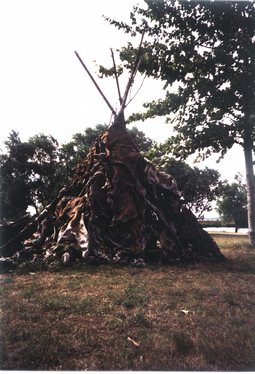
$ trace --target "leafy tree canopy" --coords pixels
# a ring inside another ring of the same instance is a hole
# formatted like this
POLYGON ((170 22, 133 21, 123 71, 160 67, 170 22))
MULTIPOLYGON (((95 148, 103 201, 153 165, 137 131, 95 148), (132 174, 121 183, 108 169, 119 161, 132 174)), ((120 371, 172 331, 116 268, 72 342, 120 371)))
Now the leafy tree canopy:
POLYGON ((226 184, 222 190, 221 197, 217 201, 217 209, 220 215, 226 223, 227 222, 234 221, 235 225, 235 229, 237 233, 238 228, 243 227, 247 227, 247 206, 246 193, 247 195, 246 185, 241 182, 240 176, 236 176, 236 182, 230 184, 226 184))
POLYGON ((7 150, 7 154, 0 154, 0 176, 1 180, 0 199, 0 219, 4 218, 8 219, 19 218, 24 215, 30 202, 29 193, 29 166, 27 161, 33 154, 33 148, 27 143, 22 143, 18 134, 17 132, 12 131, 5 143, 7 150))
POLYGON ((57 164, 57 149, 58 143, 53 137, 40 134, 31 138, 26 142, 22 142, 17 132, 12 131, 5 143, 7 152, 0 155, 1 189, 1 219, 18 219, 24 215, 29 205, 33 206, 37 211, 43 206, 49 203, 54 196, 58 187, 58 180, 56 176, 57 164))
MULTIPOLYGON (((254 122, 255 92, 255 70, 254 66, 255 48, 255 11, 254 2, 248 1, 197 1, 145 0, 146 7, 135 7, 131 15, 131 21, 130 25, 113 20, 108 20, 114 25, 133 35, 140 33, 145 30, 148 37, 143 50, 143 58, 139 68, 141 73, 145 73, 149 76, 162 79, 165 83, 166 95, 164 99, 145 104, 146 113, 134 115, 132 119, 143 119, 160 115, 167 115, 171 114, 170 121, 174 119, 176 134, 168 144, 174 155, 185 157, 197 151, 207 157, 211 152, 219 152, 223 154, 236 143, 244 145, 245 129, 248 120, 254 122), (175 83, 179 85, 178 92, 174 93, 168 89, 175 83)), ((130 42, 120 53, 120 57, 126 65, 130 64, 135 53, 135 49, 130 42)), ((254 130, 249 133, 254 137, 254 130)))
POLYGON ((60 177, 57 172, 58 166, 58 143, 56 139, 49 135, 47 136, 43 134, 38 134, 28 139, 28 144, 33 147, 33 155, 28 160, 30 167, 30 191, 31 199, 34 203, 33 206, 37 209, 46 205, 53 199, 58 191, 60 183, 60 177))

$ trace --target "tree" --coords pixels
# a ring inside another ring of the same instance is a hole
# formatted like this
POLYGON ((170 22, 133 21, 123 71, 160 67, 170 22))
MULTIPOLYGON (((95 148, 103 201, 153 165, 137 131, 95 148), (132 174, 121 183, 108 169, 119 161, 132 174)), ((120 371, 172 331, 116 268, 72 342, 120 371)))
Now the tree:
POLYGON ((57 160, 58 154, 57 149, 58 143, 53 137, 40 134, 31 138, 26 142, 22 142, 18 133, 12 131, 5 143, 6 149, 6 153, 1 153, 0 158, 1 186, 1 218, 16 220, 24 215, 29 205, 34 207, 38 214, 41 208, 46 205, 55 197, 60 185, 60 179, 57 172, 57 160))
POLYGON ((58 143, 56 139, 49 135, 47 136, 43 134, 39 134, 29 138, 28 143, 33 149, 33 154, 28 160, 30 167, 30 174, 29 178, 30 184, 30 198, 37 212, 43 207, 50 203, 50 202, 57 194, 60 188, 62 179, 60 174, 58 172, 58 143))
POLYGON ((155 141, 154 141, 148 137, 147 138, 143 132, 138 130, 136 127, 132 127, 132 128, 127 130, 129 134, 130 134, 132 139, 137 146, 139 150, 146 153, 147 152, 154 146, 156 145, 155 141))
POLYGON ((238 181, 231 184, 227 184, 223 187, 221 198, 217 200, 217 209, 220 215, 225 222, 229 222, 234 221, 235 227, 235 232, 238 232, 238 228, 243 227, 247 227, 247 204, 246 193, 247 195, 246 187, 241 181, 239 177, 235 178, 238 181))
POLYGON ((178 188, 181 194, 181 201, 186 207, 194 212, 199 219, 203 218, 204 212, 212 210, 212 203, 221 193, 223 182, 220 181, 220 175, 218 171, 210 168, 200 169, 197 167, 192 167, 180 160, 176 160, 175 158, 171 157, 165 153, 164 148, 161 146, 152 148, 149 152, 146 153, 146 157, 150 159, 159 169, 173 176, 176 180, 178 188))
POLYGON ((5 144, 8 153, 0 155, 0 172, 1 182, 0 197, 1 201, 0 206, 0 216, 1 220, 5 219, 10 220, 15 220, 20 218, 26 214, 27 207, 31 203, 30 198, 30 189, 29 184, 30 166, 28 163, 28 158, 32 156, 33 152, 33 148, 27 143, 22 143, 18 133, 12 130, 5 144))
MULTIPOLYGON (((220 152, 222 157, 235 144, 241 145, 244 151, 246 171, 248 218, 250 243, 255 245, 255 191, 253 165, 253 152, 255 113, 255 60, 255 6, 254 1, 201 1, 145 0, 145 7, 135 7, 130 16, 131 20, 131 25, 113 20, 108 20, 115 26, 134 36, 145 31, 148 36, 148 40, 143 49, 143 59, 139 67, 140 72, 152 77, 161 79, 165 83, 166 95, 164 99, 145 104, 146 112, 133 118, 143 119, 160 115, 171 115, 168 120, 174 123, 175 134, 168 142, 168 147, 175 156, 179 156, 185 159, 189 155, 197 152, 200 158, 208 157, 212 152, 220 152), (169 90, 175 82, 178 86, 178 92, 174 93, 169 90)), ((130 62, 136 50, 130 42, 127 47, 122 49, 120 56, 127 66, 130 62)))

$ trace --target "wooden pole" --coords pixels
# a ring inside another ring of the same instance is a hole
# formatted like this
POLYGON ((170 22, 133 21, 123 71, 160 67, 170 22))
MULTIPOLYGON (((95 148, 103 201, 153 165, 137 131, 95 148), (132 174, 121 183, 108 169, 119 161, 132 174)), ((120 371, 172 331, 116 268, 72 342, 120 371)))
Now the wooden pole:
POLYGON ((126 103, 129 91, 133 82, 141 61, 141 56, 140 56, 143 39, 145 34, 145 29, 143 32, 139 46, 137 50, 137 53, 135 61, 132 69, 130 75, 130 77, 127 84, 125 92, 123 96, 121 105, 120 112, 124 110, 126 106, 126 103))
POLYGON ((114 73, 117 87, 119 99, 120 105, 122 104, 122 99, 120 89, 118 77, 117 72, 115 60, 113 50, 111 47, 110 51, 111 49, 111 54, 113 62, 114 73))
POLYGON ((77 51, 75 51, 75 53, 81 64, 89 76, 99 92, 108 106, 115 117, 117 116, 117 114, 115 110, 113 108, 104 94, 95 80, 91 74, 88 69, 79 55, 77 51))

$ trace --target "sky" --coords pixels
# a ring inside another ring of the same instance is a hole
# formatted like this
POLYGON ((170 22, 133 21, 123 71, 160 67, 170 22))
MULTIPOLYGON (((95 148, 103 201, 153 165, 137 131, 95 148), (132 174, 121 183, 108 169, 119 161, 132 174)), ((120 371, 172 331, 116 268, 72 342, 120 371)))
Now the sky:
MULTIPOLYGON (((74 53, 76 50, 97 80, 104 93, 114 108, 118 105, 118 98, 114 80, 109 78, 100 81, 96 74, 98 65, 112 66, 110 48, 117 49, 126 44, 130 38, 104 20, 103 15, 126 22, 134 4, 143 4, 143 0, 95 0, 91 1, 77 0, 2 0, 0 6, 0 98, 1 102, 0 115, 1 130, 0 135, 0 149, 12 129, 20 133, 21 140, 26 141, 29 137, 39 133, 53 135, 60 143, 70 141, 73 134, 84 131, 85 127, 93 127, 98 124, 110 123, 111 113, 80 64, 74 53)), ((244 157, 241 149, 236 145, 220 163, 216 163, 217 155, 196 166, 202 167, 207 166, 219 170, 223 178, 232 181, 238 171, 245 177, 244 164, 244 157)), ((126 117, 133 112, 141 111, 143 102, 164 97, 163 82, 146 79, 141 89, 126 111, 126 117)), ((164 123, 164 119, 160 118, 136 124, 148 136, 159 142, 166 140, 171 134, 171 126, 164 123)), ((134 94, 141 83, 139 76, 132 93, 134 94)), ((121 83, 123 93, 128 77, 124 77, 121 83)))

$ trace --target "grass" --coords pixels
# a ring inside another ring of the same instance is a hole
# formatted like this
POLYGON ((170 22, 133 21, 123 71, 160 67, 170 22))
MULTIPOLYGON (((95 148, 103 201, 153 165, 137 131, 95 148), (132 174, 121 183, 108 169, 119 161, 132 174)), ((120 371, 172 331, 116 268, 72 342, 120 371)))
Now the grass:
POLYGON ((39 272, 23 274, 10 274, 2 275, 0 280, 1 302, 1 369, 6 370, 199 370, 243 371, 255 369, 255 251, 248 247, 247 236, 218 234, 214 236, 228 260, 223 263, 205 263, 177 266, 147 267, 143 269, 113 267, 109 266, 79 266, 55 272, 39 272))

